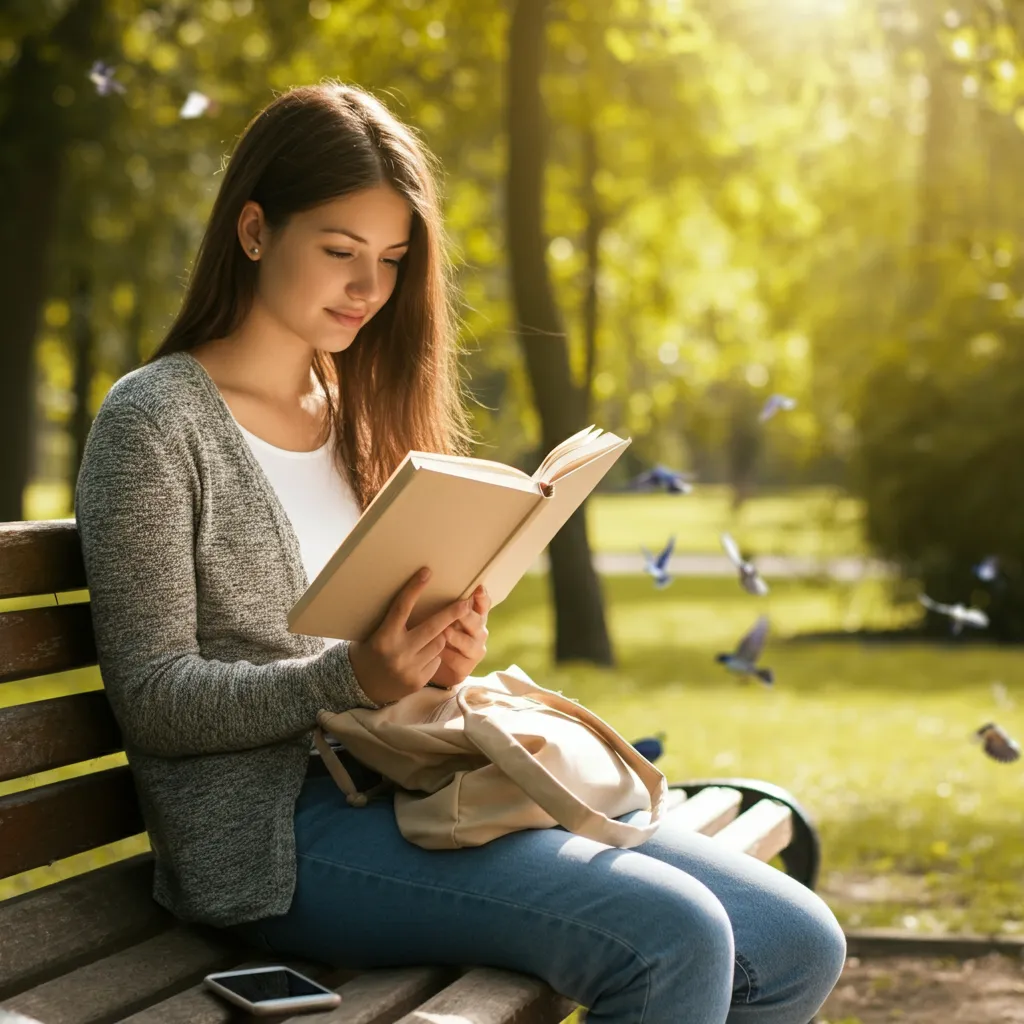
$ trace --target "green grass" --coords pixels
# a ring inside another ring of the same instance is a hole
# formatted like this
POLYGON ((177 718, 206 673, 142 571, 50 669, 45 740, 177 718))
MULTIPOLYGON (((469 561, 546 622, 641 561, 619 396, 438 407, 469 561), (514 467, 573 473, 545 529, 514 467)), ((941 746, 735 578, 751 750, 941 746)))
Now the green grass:
MULTIPOLYGON (((658 494, 599 494, 587 503, 588 532, 594 552, 638 552, 640 544, 659 546, 672 532, 677 534, 677 550, 687 552, 721 552, 719 533, 724 529, 732 530, 745 549, 761 554, 783 554, 823 557, 862 554, 864 549, 860 528, 861 503, 832 487, 811 487, 754 497, 734 515, 731 509, 731 490, 719 485, 700 486, 689 496, 658 494)), ((28 520, 71 517, 71 493, 65 484, 35 483, 26 489, 25 506, 28 520)))
POLYGON ((719 533, 730 529, 744 548, 759 554, 783 554, 816 557, 832 557, 865 553, 861 532, 861 502, 831 487, 809 487, 778 494, 769 493, 751 499, 734 515, 731 508, 731 490, 725 486, 699 486, 688 496, 661 494, 603 494, 592 497, 587 505, 588 531, 593 550, 601 552, 638 551, 640 545, 659 546, 674 532, 677 536, 676 549, 683 552, 721 552, 719 533))
MULTIPOLYGON (((899 626, 917 611, 891 607, 879 582, 827 587, 793 580, 776 581, 765 602, 749 597, 730 579, 678 578, 663 592, 642 576, 608 577, 602 582, 618 663, 611 671, 584 665, 551 666, 552 621, 545 578, 528 575, 506 602, 491 612, 488 656, 480 673, 517 662, 539 682, 581 699, 631 739, 663 729, 669 734, 661 767, 672 781, 707 775, 740 775, 767 779, 791 790, 819 824, 825 853, 820 889, 846 926, 881 925, 936 930, 1017 933, 1024 931, 1024 763, 1001 765, 987 759, 967 737, 981 723, 993 717, 1019 738, 1024 737, 1024 687, 1018 682, 1022 655, 1018 650, 977 644, 945 645, 792 639, 816 631, 899 626), (713 662, 713 653, 729 648, 763 608, 771 612, 772 630, 764 661, 778 673, 774 689, 736 683, 713 662), (1001 680, 1016 703, 1010 710, 997 708, 991 684, 1001 680)), ((0 882, 0 899, 146 846, 143 838, 0 882)), ((10 705, 100 685, 95 669, 0 686, 0 704, 10 705)), ((0 795, 99 767, 94 763, 0 785, 0 795)))

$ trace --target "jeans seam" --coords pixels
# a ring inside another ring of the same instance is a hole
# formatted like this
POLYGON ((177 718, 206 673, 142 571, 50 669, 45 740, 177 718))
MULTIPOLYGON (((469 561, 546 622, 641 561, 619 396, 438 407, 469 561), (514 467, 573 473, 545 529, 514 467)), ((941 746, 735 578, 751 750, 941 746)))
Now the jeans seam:
POLYGON ((747 982, 747 992, 744 1002, 748 1004, 755 1002, 759 995, 759 986, 756 972, 749 960, 736 952, 735 957, 736 965, 742 970, 747 982))
MULTIPOLYGON (((646 983, 642 1014, 637 1024, 643 1024, 650 998, 652 967, 642 953, 625 940, 598 926, 583 922, 540 908, 524 906, 511 900, 470 890, 457 889, 401 878, 402 884, 456 896, 468 896, 513 908, 519 911, 555 920, 563 924, 599 935, 628 950, 644 966, 646 983)), ((344 870, 367 877, 387 881, 396 881, 395 876, 344 865, 344 870)), ((337 862, 310 854, 298 853, 297 858, 338 868, 337 862)))

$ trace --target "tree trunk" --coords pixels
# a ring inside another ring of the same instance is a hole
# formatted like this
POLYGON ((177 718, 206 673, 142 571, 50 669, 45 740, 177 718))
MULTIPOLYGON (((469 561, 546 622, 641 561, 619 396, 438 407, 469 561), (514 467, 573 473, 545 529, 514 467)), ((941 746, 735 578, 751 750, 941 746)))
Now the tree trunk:
POLYGON ((92 420, 89 403, 93 373, 94 333, 92 326, 92 274, 86 265, 76 273, 73 290, 71 328, 74 357, 74 383, 75 405, 72 424, 72 465, 73 479, 77 477, 92 420))
MULTIPOLYGON (((571 377, 566 335, 548 274, 543 223, 543 194, 545 155, 544 134, 545 128, 541 84, 547 0, 518 0, 511 19, 508 64, 508 160, 506 212, 512 290, 518 338, 524 354, 527 371, 541 422, 541 447, 545 452, 584 426, 584 396, 571 377)), ((587 536, 584 503, 550 543, 550 575, 555 613, 555 661, 579 659, 610 666, 614 660, 605 621, 601 585, 592 564, 587 536)))
POLYGON ((583 319, 585 350, 585 365, 583 386, 584 406, 584 420, 589 423, 592 415, 593 397, 593 379, 595 374, 598 321, 598 283, 600 241, 604 226, 604 218, 595 184, 595 180, 599 165, 596 130, 591 120, 583 127, 583 168, 582 201, 586 217, 585 236, 586 281, 583 308, 583 319))
POLYGON ((20 55, 4 86, 0 117, 0 136, 4 143, 0 156, 0 308, 4 313, 4 332, 0 342, 0 515, 0 521, 17 521, 23 518, 23 497, 31 466, 30 456, 34 418, 32 411, 35 398, 34 345, 40 310, 45 300, 48 277, 48 257, 55 226, 61 180, 61 167, 69 133, 70 114, 53 101, 54 90, 64 81, 67 65, 55 56, 71 55, 68 63, 82 73, 75 90, 89 88, 85 73, 100 12, 100 0, 77 0, 47 36, 24 38, 20 55))

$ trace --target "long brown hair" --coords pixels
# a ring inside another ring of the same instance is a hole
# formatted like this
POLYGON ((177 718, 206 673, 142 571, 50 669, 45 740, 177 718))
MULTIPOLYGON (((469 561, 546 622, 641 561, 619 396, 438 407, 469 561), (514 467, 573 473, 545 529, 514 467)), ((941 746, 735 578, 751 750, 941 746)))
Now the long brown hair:
POLYGON ((257 265, 245 256, 235 231, 243 203, 251 199, 260 204, 271 231, 283 227, 291 215, 344 195, 382 184, 388 184, 409 201, 412 211, 411 246, 400 263, 395 291, 347 350, 336 353, 316 351, 312 368, 327 398, 327 412, 335 427, 335 453, 364 509, 409 449, 465 455, 472 440, 458 368, 459 351, 451 269, 438 199, 436 159, 382 103, 361 88, 332 81, 285 91, 251 120, 230 158, 200 246, 181 308, 162 344, 145 362, 227 335, 238 328, 250 310, 256 291, 257 265))

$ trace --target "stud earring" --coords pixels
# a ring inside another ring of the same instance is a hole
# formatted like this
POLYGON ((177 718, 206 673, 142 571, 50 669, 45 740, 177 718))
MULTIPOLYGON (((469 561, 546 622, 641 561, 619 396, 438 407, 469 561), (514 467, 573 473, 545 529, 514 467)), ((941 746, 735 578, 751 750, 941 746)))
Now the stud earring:
POLYGON ((252 246, 249 251, 254 255, 258 255, 260 250, 258 246, 252 246))

